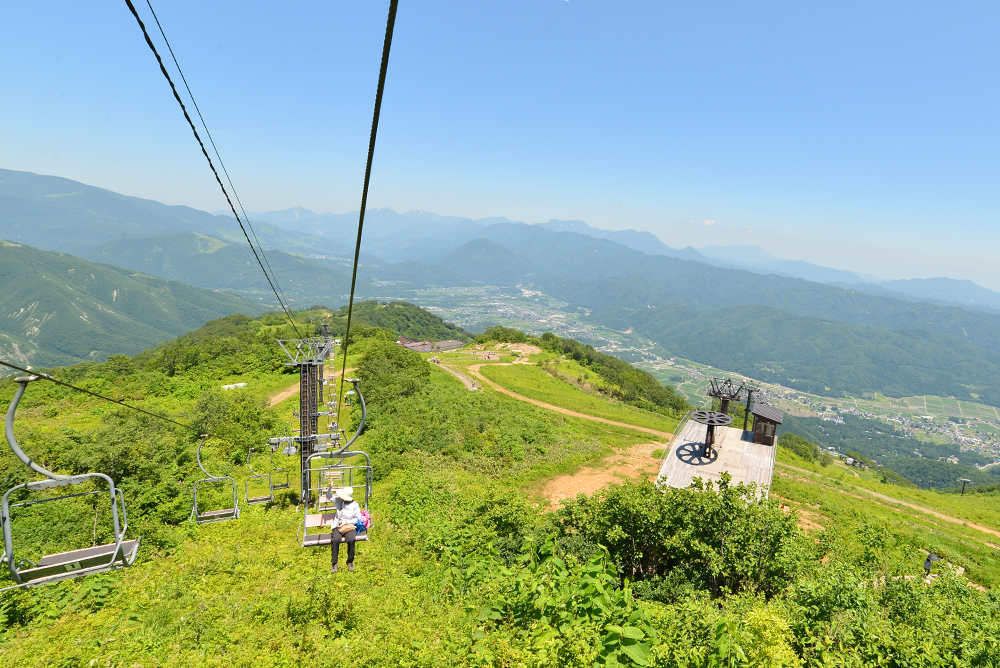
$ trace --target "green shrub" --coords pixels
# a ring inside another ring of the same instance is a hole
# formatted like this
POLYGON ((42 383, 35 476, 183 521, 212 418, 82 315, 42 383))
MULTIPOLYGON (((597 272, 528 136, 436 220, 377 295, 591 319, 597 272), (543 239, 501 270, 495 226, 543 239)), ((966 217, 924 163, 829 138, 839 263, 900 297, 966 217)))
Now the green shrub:
POLYGON ((790 432, 786 432, 781 434, 778 440, 778 446, 790 450, 803 459, 810 462, 815 462, 821 458, 821 451, 818 445, 812 442, 807 439, 790 432))
POLYGON ((568 503, 557 513, 562 534, 578 534, 607 547, 619 570, 620 576, 635 581, 666 577, 665 587, 676 588, 687 583, 714 596, 752 591, 770 598, 785 589, 794 579, 802 567, 804 552, 797 533, 794 516, 782 514, 778 502, 761 498, 753 485, 731 485, 727 473, 716 487, 698 481, 688 489, 659 488, 649 481, 610 486, 591 497, 580 497, 568 503))

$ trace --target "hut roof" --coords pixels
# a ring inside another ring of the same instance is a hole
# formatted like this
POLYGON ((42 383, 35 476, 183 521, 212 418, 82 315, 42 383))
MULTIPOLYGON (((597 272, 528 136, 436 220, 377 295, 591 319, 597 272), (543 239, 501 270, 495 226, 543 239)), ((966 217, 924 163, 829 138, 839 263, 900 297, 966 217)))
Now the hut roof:
POLYGON ((783 412, 777 409, 763 404, 754 403, 751 408, 751 414, 759 417, 763 419, 777 424, 781 424, 783 420, 783 412))

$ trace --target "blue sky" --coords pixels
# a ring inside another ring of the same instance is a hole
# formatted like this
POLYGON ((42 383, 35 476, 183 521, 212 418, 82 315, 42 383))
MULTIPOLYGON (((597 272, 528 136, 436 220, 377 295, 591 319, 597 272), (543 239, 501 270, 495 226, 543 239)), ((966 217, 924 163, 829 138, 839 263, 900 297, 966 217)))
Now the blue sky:
MULTIPOLYGON (((580 219, 599 227, 649 229, 670 245, 757 244, 773 254, 892 278, 949 275, 999 289, 1000 137, 1000 4, 732 2, 673 4, 545 0, 493 2, 423 2, 401 0, 373 173, 371 205, 473 217, 504 216, 517 220, 580 219)), ((387 2, 204 2, 159 0, 155 5, 248 211, 304 206, 318 212, 358 209, 387 2)), ((129 194, 216 211, 226 206, 125 4, 54 2, 0 5, 3 103, 0 107, 0 167, 64 176, 129 194)))

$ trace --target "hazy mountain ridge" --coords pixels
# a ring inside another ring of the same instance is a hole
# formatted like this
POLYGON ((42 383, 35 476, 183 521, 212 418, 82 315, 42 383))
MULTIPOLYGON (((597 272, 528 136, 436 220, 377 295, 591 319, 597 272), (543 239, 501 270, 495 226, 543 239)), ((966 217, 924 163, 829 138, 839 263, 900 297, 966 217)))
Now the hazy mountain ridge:
MULTIPOLYGON (((119 239, 147 237, 179 232, 208 234, 234 243, 246 243, 243 234, 233 217, 218 216, 184 206, 173 206, 129 196, 62 178, 0 169, 0 237, 44 249, 83 255, 93 252, 101 244, 119 239)), ((265 222, 254 224, 256 236, 265 247, 295 252, 314 252, 346 255, 354 245, 341 245, 320 237, 282 229, 265 222)))
MULTIPOLYGON (((624 329, 630 326, 688 358, 750 372, 753 358, 795 386, 912 391, 940 394, 999 396, 982 374, 996 366, 992 356, 1000 353, 1000 317, 950 305, 930 303, 876 285, 866 291, 795 278, 760 267, 775 262, 811 270, 808 263, 778 260, 756 248, 708 249, 715 259, 684 248, 695 261, 666 254, 675 251, 645 232, 596 230, 580 220, 531 225, 492 218, 477 221, 417 211, 400 214, 387 208, 367 211, 364 253, 359 271, 358 297, 411 298, 412 291, 434 285, 453 286, 480 284, 533 287, 566 302, 593 310, 594 317, 624 329), (717 258, 728 253, 728 257, 750 257, 759 265, 749 269, 735 268, 717 258), (890 354, 893 345, 919 351, 919 356, 890 354), (684 338, 687 330, 702 332, 696 339, 684 338), (957 381, 967 372, 965 387, 957 381)), ((88 228, 105 244, 92 257, 214 288, 242 290, 257 297, 258 306, 268 303, 266 285, 232 218, 130 198, 62 179, 8 172, 33 185, 17 196, 13 185, 0 186, 0 205, 31 207, 49 217, 31 228, 55 244, 61 229, 72 223, 81 234, 88 228), (81 197, 116 210, 119 216, 81 208, 81 197)), ((358 214, 317 214, 298 208, 255 215, 256 225, 285 293, 298 307, 319 303, 335 308, 345 301, 351 253, 333 253, 326 249, 352 246, 358 214), (277 245, 312 256, 304 258, 278 251, 277 245)), ((0 219, 0 226, 21 225, 25 218, 0 219)))
MULTIPOLYGON (((121 266, 204 288, 229 290, 248 296, 267 305, 275 304, 274 295, 253 253, 246 243, 228 243, 217 238, 188 232, 149 237, 108 241, 87 255, 88 260, 121 266)), ((322 263, 272 249, 267 254, 268 265, 281 282, 280 287, 287 299, 303 305, 324 304, 337 307, 350 288, 350 277, 334 269, 332 263, 322 263)))

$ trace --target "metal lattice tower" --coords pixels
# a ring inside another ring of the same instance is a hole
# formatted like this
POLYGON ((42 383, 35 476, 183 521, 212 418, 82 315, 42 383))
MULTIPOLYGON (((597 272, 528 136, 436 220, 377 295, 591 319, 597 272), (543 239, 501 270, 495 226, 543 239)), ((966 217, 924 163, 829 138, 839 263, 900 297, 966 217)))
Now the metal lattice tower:
POLYGON ((308 477, 308 457, 318 450, 321 438, 319 432, 319 419, 320 415, 329 416, 331 412, 320 412, 319 407, 323 402, 324 364, 327 359, 333 361, 335 354, 335 346, 341 342, 329 336, 328 325, 323 323, 323 336, 304 339, 278 340, 279 344, 290 360, 284 365, 298 367, 300 376, 300 398, 299 411, 300 427, 299 436, 294 439, 299 446, 300 464, 300 488, 302 501, 308 503, 309 486, 308 477))

